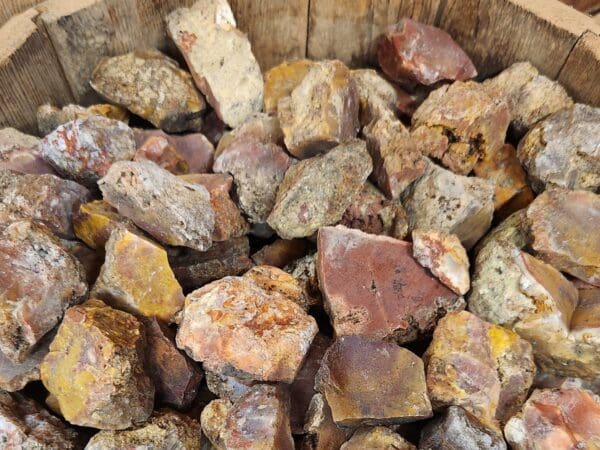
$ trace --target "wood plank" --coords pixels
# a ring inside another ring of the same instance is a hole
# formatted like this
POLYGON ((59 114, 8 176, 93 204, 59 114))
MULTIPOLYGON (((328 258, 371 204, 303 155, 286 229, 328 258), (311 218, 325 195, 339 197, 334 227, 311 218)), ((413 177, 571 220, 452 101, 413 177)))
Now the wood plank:
POLYGON ((600 36, 591 32, 586 32, 577 42, 567 59, 558 77, 558 81, 563 84, 576 101, 590 104, 600 108, 600 36))
POLYGON ((0 26, 7 22, 10 18, 23 12, 38 4, 41 0, 2 0, 0 10, 0 26))

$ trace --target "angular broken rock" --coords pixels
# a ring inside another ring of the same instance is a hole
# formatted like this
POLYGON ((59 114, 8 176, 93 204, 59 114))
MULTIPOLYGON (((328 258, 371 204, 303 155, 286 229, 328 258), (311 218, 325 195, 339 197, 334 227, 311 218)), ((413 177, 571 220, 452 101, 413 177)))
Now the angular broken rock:
POLYGON ((466 294, 470 288, 469 261, 467 253, 456 235, 434 230, 423 230, 417 229, 412 232, 413 248, 413 256, 421 265, 431 270, 434 275, 445 285, 457 294, 462 295, 466 294))
POLYGON ((240 378, 233 375, 229 375, 219 372, 205 371, 206 379, 206 383, 209 390, 211 392, 221 399, 226 399, 232 401, 236 401, 248 392, 252 386, 253 386, 259 383, 254 380, 249 380, 240 378))
POLYGON ((218 156, 230 146, 240 139, 245 141, 245 135, 250 135, 261 143, 266 144, 270 143, 283 146, 284 142, 284 138, 279 121, 277 117, 268 115, 264 113, 253 113, 244 123, 227 133, 221 138, 216 147, 216 156, 218 156))
POLYGON ((373 121, 378 119, 388 114, 395 115, 396 107, 398 100, 398 95, 394 86, 372 69, 358 69, 356 70, 351 70, 351 77, 354 81, 356 85, 360 103, 360 126, 364 127, 373 121))
POLYGON ((457 175, 434 164, 430 164, 426 174, 414 183, 403 195, 403 204, 406 210, 410 229, 434 229, 457 235, 464 246, 468 251, 482 237, 491 225, 494 209, 494 185, 489 181, 474 177, 468 177, 457 175))
POLYGON ((50 347, 50 351, 43 361, 41 367, 41 378, 46 388, 55 399, 63 417, 72 424, 102 429, 124 429, 147 420, 153 410, 154 388, 151 380, 144 371, 145 343, 143 326, 133 315, 110 308, 99 300, 93 299, 81 305, 69 308, 50 347))
POLYGON ((210 196, 206 188, 197 184, 187 183, 151 162, 147 161, 135 162, 123 161, 114 164, 98 184, 106 201, 118 210, 120 214, 130 219, 138 226, 160 241, 170 245, 184 246, 203 251, 211 246, 215 222, 215 215, 210 202, 210 196))
POLYGON ((231 9, 226 0, 199 0, 189 8, 179 8, 168 15, 166 20, 168 33, 183 55, 191 72, 197 86, 202 91, 221 119, 232 128, 241 124, 253 113, 262 110, 264 85, 261 70, 251 50, 250 42, 245 34, 238 30, 231 9))
POLYGON ((40 174, 46 173, 55 174, 54 170, 41 156, 39 150, 40 138, 25 134, 13 128, 4 128, 0 130, 0 169, 8 169, 19 173, 40 174))
POLYGON ((392 80, 397 81, 409 86, 417 84, 431 85, 443 80, 467 80, 477 76, 477 71, 469 57, 451 37, 448 33, 439 28, 417 22, 404 17, 399 23, 389 26, 378 45, 377 52, 378 62, 382 69, 392 80))
POLYGON ((338 427, 333 420, 331 410, 323 395, 317 393, 312 396, 306 412, 306 419, 303 432, 305 434, 300 446, 300 450, 320 450, 339 449, 349 436, 352 430, 347 428, 338 427))
POLYGON ((569 189, 581 189, 596 192, 600 186, 600 108, 577 103, 574 107, 554 113, 534 126, 520 142, 518 148, 518 156, 528 174, 534 190, 540 192, 547 188, 558 187, 569 189))
POLYGON ((44 357, 48 353, 49 345, 54 337, 54 332, 49 332, 36 345, 33 351, 21 362, 15 362, 8 358, 0 350, 0 389, 5 391, 12 392, 18 391, 24 388, 30 382, 40 380, 40 375, 39 366, 44 357))
POLYGON ((34 349, 37 343, 58 324, 65 310, 83 300, 87 294, 87 287, 84 270, 80 263, 63 248, 59 240, 44 227, 28 221, 18 221, 10 224, 0 234, 0 350, 7 358, 16 363, 22 363, 34 349))
POLYGON ((197 90, 189 73, 179 68, 176 62, 155 49, 133 51, 119 56, 102 58, 94 69, 90 83, 91 87, 110 102, 118 104, 150 122, 156 127, 172 133, 187 131, 199 131, 202 123, 202 114, 206 106, 204 99, 197 90))
POLYGON ((93 188, 97 181, 107 173, 110 167, 114 162, 131 160, 135 154, 135 143, 132 130, 125 124, 119 121, 95 115, 85 119, 80 119, 63 124, 43 139, 40 145, 41 156, 48 161, 59 174, 93 188))
POLYGON ((316 253, 311 253, 295 261, 284 268, 285 271, 289 273, 300 282, 304 292, 306 293, 309 304, 309 306, 322 306, 322 297, 317 276, 316 263, 316 253))
POLYGON ((360 101, 355 83, 351 76, 348 68, 340 61, 333 60, 329 61, 315 62, 298 86, 292 91, 290 95, 279 100, 277 112, 285 138, 286 147, 291 154, 301 159, 310 157, 326 151, 339 144, 348 142, 356 137, 359 126, 359 107, 360 101))
POLYGON ((286 61, 270 69, 265 73, 264 78, 265 85, 264 92, 264 106, 266 114, 276 114, 279 100, 290 95, 293 90, 299 85, 311 69, 316 63, 307 59, 297 59, 299 60, 286 61))
POLYGON ((372 235, 340 226, 320 228, 318 238, 317 269, 320 286, 324 296, 325 304, 337 336, 358 335, 380 339, 393 339, 400 343, 409 342, 431 332, 435 326, 437 319, 448 311, 459 310, 465 307, 464 300, 452 292, 413 259, 411 244, 388 237, 372 235))
POLYGON ((137 149, 134 159, 135 161, 146 160, 152 161, 161 167, 176 175, 181 175, 189 172, 189 166, 186 160, 169 142, 167 138, 160 136, 151 136, 137 149))
POLYGON ((340 145, 325 154, 301 161, 289 168, 278 190, 275 205, 268 218, 267 222, 277 233, 280 237, 287 239, 310 236, 321 227, 337 223, 342 217, 345 211, 359 193, 372 169, 372 163, 364 142, 359 140, 354 140, 349 143, 340 145))
POLYGON ((129 117, 128 111, 122 107, 109 104, 98 104, 87 107, 83 107, 79 105, 69 104, 61 108, 56 107, 49 104, 46 104, 39 107, 37 111, 37 116, 38 128, 42 137, 49 134, 61 125, 79 119, 85 119, 94 115, 98 115, 128 123, 129 117))
POLYGON ((340 450, 362 450, 366 449, 375 450, 416 450, 416 447, 397 434, 387 427, 378 426, 376 427, 366 427, 358 429, 349 440, 340 447, 340 450))
POLYGON ((466 175, 472 170, 478 160, 491 157, 504 143, 510 118, 508 105, 503 99, 493 96, 480 84, 473 82, 458 82, 449 85, 445 85, 433 91, 415 112, 412 118, 412 127, 415 138, 422 153, 438 160, 446 167, 459 174, 466 175))
POLYGON ((475 416, 487 427, 497 432, 501 431, 499 426, 504 423, 519 410, 526 398, 536 371, 531 345, 512 331, 483 321, 473 314, 465 311, 449 314, 440 320, 434 332, 432 342, 423 357, 427 368, 427 389, 435 410, 448 406, 460 406, 475 416))
POLYGON ((408 350, 393 343, 369 340, 359 336, 345 336, 337 339, 324 355, 322 364, 316 377, 315 386, 316 390, 323 394, 331 408, 334 421, 338 426, 387 425, 398 424, 425 419, 432 416, 431 404, 428 397, 423 364, 420 358, 408 350))
POLYGON ((301 283, 288 273, 278 268, 271 266, 259 266, 252 267, 243 277, 250 279, 259 287, 274 297, 283 297, 297 304, 307 311, 308 308, 308 300, 306 296, 301 283))
POLYGON ((308 241, 304 239, 293 239, 289 240, 281 239, 277 239, 271 244, 265 245, 251 256, 254 263, 258 265, 268 265, 282 268, 300 258, 306 254, 309 247, 308 241))

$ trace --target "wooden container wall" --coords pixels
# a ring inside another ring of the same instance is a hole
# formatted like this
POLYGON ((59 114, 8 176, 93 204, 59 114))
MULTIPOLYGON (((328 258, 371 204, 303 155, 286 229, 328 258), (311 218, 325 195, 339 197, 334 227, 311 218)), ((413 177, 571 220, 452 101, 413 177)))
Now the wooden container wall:
MULTIPOLYGON (((600 106, 600 23, 556 0, 230 0, 240 28, 248 34, 263 71, 285 60, 306 57, 314 59, 337 58, 352 66, 373 65, 376 40, 386 26, 405 16, 446 29, 471 56, 482 77, 490 76, 517 61, 530 60, 543 74, 560 81, 577 101, 600 106)), ((87 84, 94 65, 101 56, 119 54, 140 47, 153 46, 172 54, 177 55, 164 30, 164 16, 176 7, 191 5, 195 0, 49 0, 13 17, 0 30, 0 127, 11 126, 33 134, 37 132, 35 115, 38 105, 49 102, 60 106, 72 102, 88 104, 98 100, 87 84)), ((33 0, 8 0, 9 7, 31 6, 33 0)))

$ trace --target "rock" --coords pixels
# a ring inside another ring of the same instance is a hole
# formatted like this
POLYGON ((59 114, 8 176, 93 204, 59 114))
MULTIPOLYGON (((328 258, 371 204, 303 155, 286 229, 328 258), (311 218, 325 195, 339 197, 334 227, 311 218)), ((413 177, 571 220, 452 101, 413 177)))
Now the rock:
POLYGON ((574 388, 579 389, 584 389, 592 392, 597 395, 600 395, 600 379, 590 379, 586 380, 574 377, 566 377, 546 372, 538 371, 534 380, 533 389, 570 389, 574 388))
POLYGON ((341 446, 340 450, 362 450, 366 449, 375 450, 416 450, 416 447, 407 441, 398 434, 385 427, 380 426, 376 427, 366 427, 358 429, 348 441, 341 446))
POLYGON ((221 138, 217 145, 216 152, 217 157, 231 145, 236 144, 238 140, 244 141, 252 138, 263 144, 276 144, 281 147, 284 145, 284 135, 277 117, 268 115, 264 113, 253 113, 244 123, 227 133, 221 138))
POLYGON ((506 450, 507 447, 502 435, 495 432, 486 427, 479 419, 462 408, 457 406, 450 406, 444 411, 442 416, 434 419, 425 426, 421 433, 421 438, 419 444, 419 450, 435 450, 439 449, 450 450, 506 450))
POLYGON ((307 59, 297 59, 299 60, 286 61, 270 69, 265 73, 264 78, 265 87, 264 90, 264 109, 267 114, 276 114, 279 100, 290 95, 295 88, 299 85, 311 69, 316 64, 312 61, 307 59))
POLYGON ((108 104, 98 104, 85 107, 73 104, 69 104, 61 108, 56 107, 49 104, 44 104, 37 109, 37 116, 38 128, 41 135, 44 136, 48 135, 61 125, 79 119, 86 119, 94 115, 100 115, 110 119, 119 120, 127 124, 129 120, 129 114, 127 110, 119 106, 108 104))
POLYGON ((525 404, 521 412, 509 421, 504 430, 506 438, 511 447, 516 450, 568 449, 583 448, 593 449, 600 447, 600 432, 597 424, 600 422, 600 397, 596 396, 585 390, 573 389, 563 389, 559 390, 536 390, 525 404))
POLYGON ((266 245, 252 255, 251 257, 254 263, 258 265, 268 265, 282 268, 305 255, 308 249, 308 242, 303 239, 293 239, 289 240, 281 239, 277 239, 271 244, 266 245))
POLYGON ((85 119, 80 119, 63 124, 43 139, 40 145, 41 156, 48 161, 60 175, 77 181, 89 187, 93 187, 100 178, 106 175, 113 162, 131 160, 135 154, 135 144, 133 133, 129 127, 120 121, 106 118, 102 116, 92 116, 85 119))
POLYGON ((54 233, 63 238, 70 239, 76 238, 73 232, 72 221, 73 213, 78 209, 79 205, 90 200, 90 192, 85 188, 77 183, 48 174, 37 175, 31 174, 20 174, 7 170, 0 169, 0 224, 7 224, 13 221, 28 219, 43 223, 54 233))
POLYGON ((451 37, 448 33, 439 28, 417 22, 407 18, 403 18, 396 24, 388 27, 378 45, 377 56, 379 64, 388 77, 405 85, 412 86, 417 84, 431 85, 443 80, 467 80, 477 76, 477 71, 469 57, 451 37))
POLYGON ((338 449, 344 443, 351 433, 351 430, 339 427, 334 423, 330 407, 322 394, 315 394, 310 400, 306 414, 306 422, 303 430, 305 435, 301 442, 300 450, 321 450, 338 449))
POLYGON ((426 231, 417 229, 412 232, 413 248, 413 256, 422 266, 427 268, 446 286, 459 295, 464 295, 470 290, 469 260, 466 252, 457 236, 443 232, 432 230, 426 231))
POLYGON ((359 126, 359 111, 360 101, 355 83, 348 68, 340 61, 332 60, 330 61, 315 62, 301 82, 293 89, 289 96, 281 98, 278 103, 277 113, 285 138, 286 147, 291 154, 301 159, 308 158, 328 150, 340 144, 349 142, 356 137, 359 126))
POLYGON ((292 382, 295 377, 318 330, 315 320, 306 314, 302 308, 284 295, 274 290, 265 290, 250 276, 238 277, 227 277, 209 284, 187 296, 182 319, 177 336, 177 345, 196 361, 201 361, 206 369, 256 380, 292 382))
POLYGON ((199 0, 189 8, 179 8, 169 14, 166 20, 168 33, 184 56, 196 84, 223 121, 232 128, 241 124, 254 112, 262 110, 264 85, 260 68, 252 52, 247 36, 237 29, 231 9, 226 0, 199 0))
POLYGON ((395 116, 396 107, 398 100, 398 95, 394 86, 372 69, 358 69, 351 70, 350 74, 356 85, 360 103, 360 123, 361 127, 365 127, 370 123, 387 115, 395 116))
POLYGON ((216 448, 232 450, 252 449, 261 450, 275 449, 280 450, 294 450, 294 444, 289 426, 288 403, 280 387, 265 385, 256 385, 247 393, 234 403, 224 400, 214 400, 202 411, 201 420, 203 432, 216 448))
POLYGON ((185 182, 149 161, 129 162, 121 161, 111 167, 105 177, 100 180, 98 184, 106 201, 118 210, 120 214, 130 219, 138 226, 160 241, 170 245, 184 246, 203 251, 209 248, 212 242, 211 238, 215 224, 215 215, 210 202, 210 196, 206 188, 200 185, 185 182))
POLYGON ((103 250, 97 251, 89 247, 85 244, 77 240, 72 241, 61 239, 61 243, 64 248, 81 263, 85 272, 87 282, 90 286, 94 284, 99 274, 104 261, 104 254, 103 250))
POLYGON ((81 447, 81 440, 79 434, 73 429, 67 426, 59 419, 55 417, 35 402, 17 393, 11 394, 4 392, 0 392, 0 441, 4 449, 55 449, 74 450, 81 447))
POLYGON ((503 146, 510 119, 508 104, 501 98, 493 96, 480 84, 473 82, 462 82, 458 81, 450 85, 445 85, 431 92, 412 117, 412 127, 416 141, 422 153, 438 160, 446 167, 459 174, 466 175, 471 171, 479 159, 487 159, 503 146))
POLYGON ((93 89, 109 101, 122 106, 153 124, 157 128, 174 133, 188 131, 199 131, 202 121, 202 114, 206 107, 204 99, 197 90, 189 73, 181 69, 175 61, 155 49, 135 51, 118 56, 102 58, 95 67, 90 84, 93 89))
POLYGON ((19 173, 40 174, 55 174, 54 170, 41 156, 38 148, 40 140, 38 137, 27 135, 13 128, 4 128, 0 130, 0 169, 8 169, 19 173))
POLYGON ((255 266, 245 273, 244 277, 250 279, 259 287, 274 297, 283 297, 302 307, 303 309, 308 310, 308 300, 300 282, 286 272, 278 268, 270 266, 255 266))
POLYGON ((393 425, 425 419, 432 416, 431 405, 428 397, 423 364, 420 358, 408 350, 393 343, 369 340, 359 336, 345 336, 337 339, 324 355, 322 364, 316 376, 315 387, 326 399, 331 408, 334 421, 339 426, 352 427, 368 425, 393 425))
POLYGON ((465 308, 465 301, 448 289, 412 258, 412 244, 388 237, 371 235, 339 226, 321 228, 318 237, 317 270, 320 288, 324 295, 325 307, 330 317, 337 336, 358 335, 379 339, 394 340, 400 343, 409 342, 432 332, 438 318, 448 312, 465 308))
POLYGON ((504 243, 512 245, 519 249, 523 249, 531 243, 528 235, 528 231, 525 222, 525 211, 523 210, 514 213, 504 220, 484 236, 478 243, 474 250, 474 255, 477 256, 481 251, 487 247, 492 248, 500 243, 504 243))
POLYGON ((55 397, 63 417, 71 423, 77 425, 110 430, 124 429, 146 421, 152 412, 154 396, 154 386, 144 370, 144 331, 141 323, 130 314, 110 308, 99 300, 92 299, 82 305, 69 308, 50 347, 50 351, 43 361, 41 367, 41 378, 47 390, 55 397))
POLYGON ((176 175, 181 175, 189 172, 189 165, 185 159, 169 142, 165 137, 157 136, 149 138, 138 148, 134 157, 135 161, 149 160, 172 173, 176 175))
POLYGON ((348 207, 359 193, 372 169, 371 161, 363 141, 355 140, 347 144, 342 144, 325 154, 305 160, 291 166, 287 172, 277 192, 275 204, 267 221, 280 237, 287 239, 310 236, 322 226, 330 225, 339 221, 348 207))
POLYGON ((54 333, 49 331, 22 362, 15 362, 8 358, 0 350, 0 389, 5 391, 12 392, 18 391, 22 389, 31 381, 36 381, 40 379, 40 374, 39 367, 42 360, 48 352, 49 345, 54 337, 54 333))
POLYGON ((309 306, 322 306, 322 300, 316 268, 316 253, 312 253, 300 258, 284 268, 290 274, 299 281, 304 291, 307 295, 309 306))
POLYGON ((596 192, 600 186, 600 109, 577 103, 573 108, 556 112, 534 126, 520 142, 517 151, 519 159, 527 171, 530 180, 535 191, 540 192, 547 188, 558 187, 569 189, 581 189, 596 192))
POLYGON ((224 135, 226 133, 227 125, 220 119, 215 111, 211 109, 204 117, 201 132, 213 146, 216 146, 224 135))
POLYGON ((64 312, 69 307, 82 301, 87 296, 87 287, 84 270, 80 263, 63 248, 59 240, 45 228, 28 221, 17 221, 7 226, 0 234, 0 350, 5 357, 16 363, 22 363, 44 336, 59 323, 64 312))
POLYGON ((210 392, 211 392, 221 399, 226 399, 232 401, 236 401, 248 392, 252 386, 253 386, 259 383, 254 380, 249 380, 219 372, 205 371, 207 386, 210 392))
POLYGON ((130 430, 116 431, 105 430, 99 432, 92 437, 86 446, 85 450, 96 450, 147 449, 167 449, 190 450, 200 450, 202 435, 200 423, 190 417, 167 410, 155 412, 147 423, 130 430))
POLYGON ((412 185, 403 195, 403 204, 406 210, 410 230, 418 228, 437 230, 456 235, 467 250, 471 249, 490 227, 494 209, 494 188, 491 182, 479 178, 460 176, 430 163, 426 174, 412 185))
POLYGON ((427 387, 432 404, 435 410, 450 406, 460 406, 475 416, 488 428, 499 433, 499 426, 507 421, 521 406, 526 399, 536 371, 531 345, 512 331, 483 321, 473 314, 464 311, 450 314, 440 320, 433 334, 433 339, 423 357, 427 370, 427 387))

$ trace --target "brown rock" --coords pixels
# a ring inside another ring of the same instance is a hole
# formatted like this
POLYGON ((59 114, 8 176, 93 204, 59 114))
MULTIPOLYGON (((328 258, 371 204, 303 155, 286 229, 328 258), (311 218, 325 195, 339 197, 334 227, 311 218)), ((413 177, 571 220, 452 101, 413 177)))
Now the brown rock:
POLYGON ((299 281, 304 291, 307 295, 309 306, 322 306, 322 298, 317 275, 316 264, 316 253, 312 253, 295 261, 283 269, 299 281))
POLYGON ((363 128, 373 121, 387 115, 395 116, 396 107, 398 100, 398 95, 395 87, 373 69, 358 69, 356 70, 351 70, 351 78, 355 81, 360 102, 360 124, 363 128))
POLYGON ((297 304, 307 311, 308 307, 308 300, 300 282, 288 273, 278 268, 271 266, 255 266, 245 273, 244 277, 250 279, 259 287, 268 293, 274 296, 281 296, 297 304))
POLYGON ((252 255, 252 259, 256 265, 268 265, 282 268, 305 255, 308 249, 308 242, 303 239, 293 239, 289 240, 281 239, 277 239, 271 244, 266 245, 252 255))
POLYGON ((44 104, 37 109, 37 116, 38 128, 41 135, 45 136, 49 134, 61 125, 79 119, 86 119, 94 115, 100 115, 110 119, 119 120, 127 124, 129 119, 129 114, 127 110, 119 106, 108 104, 98 104, 85 107, 73 104, 69 104, 61 108, 56 107, 49 104, 44 104))
POLYGON ((295 88, 299 85, 311 69, 315 64, 313 61, 305 59, 297 59, 299 60, 286 61, 268 70, 264 76, 265 87, 264 92, 264 102, 265 112, 269 114, 276 114, 279 100, 290 95, 295 88))
POLYGON ((263 144, 276 144, 283 147, 284 141, 283 132, 277 117, 268 115, 264 113, 253 113, 244 123, 227 133, 221 138, 217 145, 216 152, 217 157, 231 145, 241 139, 242 141, 247 140, 246 135, 251 135, 251 137, 263 144))
POLYGON ((142 146, 138 148, 134 157, 134 161, 149 160, 172 173, 176 175, 185 174, 189 172, 189 165, 185 159, 169 142, 166 138, 159 136, 155 136, 147 139, 142 146))
POLYGON ((35 347, 33 351, 25 358, 23 362, 15 362, 8 358, 0 350, 0 389, 5 391, 12 392, 18 391, 22 389, 31 381, 36 381, 40 379, 40 374, 39 367, 42 360, 48 352, 49 345, 54 337, 54 333, 49 331, 35 347))
POLYGON ((39 138, 25 134, 13 128, 4 128, 0 130, 0 169, 9 169, 19 173, 40 174, 48 173, 55 174, 54 170, 41 156, 38 148, 40 140, 39 138))
POLYGON ((322 394, 314 394, 310 400, 306 414, 306 422, 304 426, 304 430, 305 435, 301 442, 300 450, 320 450, 339 449, 341 446, 351 434, 351 430, 344 428, 338 427, 333 420, 331 409, 322 394))
POLYGON ((214 110, 210 110, 204 117, 201 132, 213 146, 217 145, 226 132, 227 126, 218 116, 214 110))
POLYGON ((400 343, 412 341, 432 331, 438 319, 448 311, 464 309, 465 302, 442 284, 412 258, 412 244, 387 237, 372 235, 338 226, 321 228, 318 237, 317 270, 321 289, 324 296, 325 304, 337 336, 358 335, 380 339, 393 339, 400 343))
POLYGON ((104 251, 96 251, 80 241, 76 240, 74 241, 61 239, 61 243, 64 248, 81 263, 85 272, 87 282, 90 286, 94 284, 104 262, 104 251))
POLYGON ((379 427, 367 427, 358 429, 348 441, 341 446, 340 450, 362 450, 366 449, 375 450, 416 450, 415 446, 408 442, 398 434, 385 427, 377 426, 379 427))

